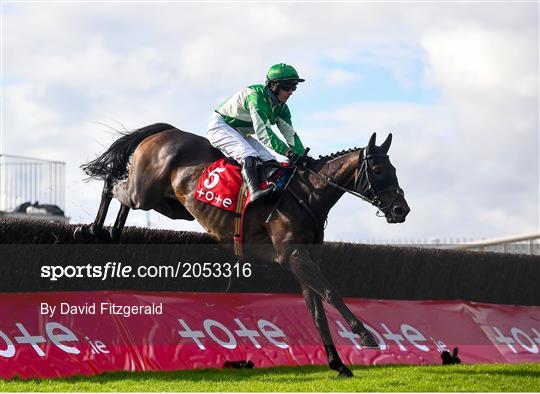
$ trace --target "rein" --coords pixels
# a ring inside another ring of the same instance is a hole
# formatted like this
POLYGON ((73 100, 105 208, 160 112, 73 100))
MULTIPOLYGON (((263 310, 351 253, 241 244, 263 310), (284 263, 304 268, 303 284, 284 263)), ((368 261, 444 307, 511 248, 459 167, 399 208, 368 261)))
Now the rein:
MULTIPOLYGON (((290 193, 297 202, 305 208, 313 219, 318 228, 318 221, 316 216, 306 202, 297 195, 287 187, 296 174, 299 167, 305 169, 310 173, 330 186, 359 198, 369 203, 377 208, 376 216, 381 217, 385 217, 385 213, 392 205, 403 193, 402 189, 398 186, 394 189, 387 189, 379 191, 375 188, 370 176, 368 169, 367 160, 374 157, 381 157, 388 158, 388 154, 377 153, 365 155, 367 148, 364 147, 359 172, 355 180, 356 185, 362 172, 365 174, 364 178, 367 183, 366 191, 370 191, 374 197, 371 199, 358 191, 349 189, 339 185, 328 178, 327 176, 319 174, 308 167, 303 163, 295 163, 293 172, 286 184, 283 190, 290 193), (395 192, 396 195, 385 208, 382 203, 383 202, 379 199, 379 195, 386 192, 395 192)), ((274 207, 266 219, 266 223, 269 223, 276 211, 284 195, 281 195, 274 207)), ((310 148, 307 148, 303 155, 305 156, 310 148)))
MULTIPOLYGON (((324 175, 322 175, 316 172, 304 165, 303 168, 307 169, 310 173, 327 184, 337 189, 350 194, 363 200, 378 208, 375 216, 384 217, 385 210, 388 209, 403 192, 399 186, 395 189, 389 190, 377 191, 373 185, 368 172, 367 160, 374 157, 384 157, 388 158, 388 155, 384 154, 365 154, 367 148, 364 148, 361 161, 360 172, 364 171, 368 186, 367 189, 371 191, 375 198, 371 199, 356 191, 344 187, 337 184, 324 175), (379 198, 379 194, 386 192, 392 192, 390 191, 396 192, 396 195, 392 201, 386 207, 382 207, 382 203, 379 198), (378 214, 382 212, 382 216, 378 214)), ((355 180, 356 185, 357 180, 355 180)))
POLYGON ((327 177, 316 172, 307 167, 303 167, 306 169, 313 175, 322 180, 329 185, 340 190, 351 194, 371 204, 375 205, 374 201, 353 190, 348 189, 337 184, 332 181, 327 177))

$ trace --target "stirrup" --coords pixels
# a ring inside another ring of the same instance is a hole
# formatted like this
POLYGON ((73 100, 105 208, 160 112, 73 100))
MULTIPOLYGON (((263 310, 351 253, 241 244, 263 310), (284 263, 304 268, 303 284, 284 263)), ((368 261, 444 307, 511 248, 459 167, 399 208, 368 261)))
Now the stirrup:
POLYGON ((270 188, 263 190, 259 187, 258 178, 257 166, 258 158, 251 156, 247 156, 244 160, 242 171, 241 170, 242 177, 248 188, 250 196, 250 202, 253 202, 269 195, 273 190, 270 188))
POLYGON ((268 187, 268 188, 263 190, 263 189, 258 188, 257 190, 249 190, 250 194, 250 201, 251 203, 262 198, 264 199, 265 198, 271 195, 274 189, 272 187, 268 187))

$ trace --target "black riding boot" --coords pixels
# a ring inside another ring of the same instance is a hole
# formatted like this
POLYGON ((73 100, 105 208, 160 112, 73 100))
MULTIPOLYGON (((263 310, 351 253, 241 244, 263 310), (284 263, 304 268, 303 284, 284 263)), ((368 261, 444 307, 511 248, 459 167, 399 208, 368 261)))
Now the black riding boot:
POLYGON ((243 160, 242 175, 244 180, 249 190, 250 197, 250 201, 252 202, 271 193, 272 189, 270 188, 263 190, 260 188, 257 174, 257 158, 252 156, 248 156, 243 160))

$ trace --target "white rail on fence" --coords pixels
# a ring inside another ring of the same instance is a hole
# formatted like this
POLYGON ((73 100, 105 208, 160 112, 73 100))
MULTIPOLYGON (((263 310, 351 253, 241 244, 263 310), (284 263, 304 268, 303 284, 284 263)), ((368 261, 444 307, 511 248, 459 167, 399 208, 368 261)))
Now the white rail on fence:
POLYGON ((491 251, 490 247, 496 246, 501 247, 503 253, 510 253, 514 252, 521 247, 522 250, 528 249, 528 254, 540 254, 537 249, 540 249, 540 243, 535 241, 540 240, 540 234, 536 233, 534 234, 529 234, 505 237, 488 240, 475 241, 469 243, 454 245, 449 245, 445 248, 451 249, 466 250, 491 251))
POLYGON ((495 252, 504 253, 523 254, 540 255, 540 233, 535 233, 497 238, 486 240, 475 240, 471 238, 440 238, 420 239, 375 240, 370 240, 362 242, 368 244, 379 244, 399 246, 442 249, 465 250, 470 250, 484 252, 495 252))

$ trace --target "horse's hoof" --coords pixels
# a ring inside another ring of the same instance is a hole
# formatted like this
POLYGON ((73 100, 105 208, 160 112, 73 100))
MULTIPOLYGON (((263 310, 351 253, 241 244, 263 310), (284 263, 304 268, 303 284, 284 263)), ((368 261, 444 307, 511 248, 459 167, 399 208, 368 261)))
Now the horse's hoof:
POLYGON ((361 345, 363 348, 372 349, 379 349, 379 347, 378 343, 375 338, 368 330, 364 328, 363 332, 359 334, 360 338, 361 345))
POLYGON ((119 242, 119 241, 121 237, 121 231, 114 231, 112 228, 109 232, 109 236, 111 241, 114 242, 119 242))
POLYGON ((86 241, 91 240, 95 237, 90 233, 89 228, 89 226, 86 226, 83 225, 76 227, 74 231, 73 232, 73 236, 74 240, 79 241, 86 241))
POLYGON ((75 240, 79 240, 81 232, 82 232, 82 226, 77 226, 73 232, 73 239, 75 240))
POLYGON ((104 229, 98 231, 90 225, 81 225, 76 228, 73 233, 73 237, 76 241, 89 242, 111 242, 111 237, 108 231, 102 230, 104 229))
POLYGON ((351 370, 345 366, 342 366, 339 371, 338 377, 341 378, 349 378, 354 377, 354 376, 351 370))
POLYGON ((102 242, 110 242, 112 241, 111 236, 108 231, 102 228, 98 229, 92 226, 90 226, 89 231, 89 233, 93 236, 95 241, 102 242))

